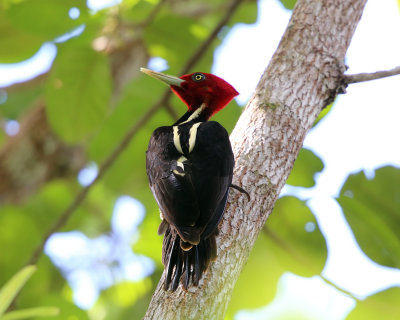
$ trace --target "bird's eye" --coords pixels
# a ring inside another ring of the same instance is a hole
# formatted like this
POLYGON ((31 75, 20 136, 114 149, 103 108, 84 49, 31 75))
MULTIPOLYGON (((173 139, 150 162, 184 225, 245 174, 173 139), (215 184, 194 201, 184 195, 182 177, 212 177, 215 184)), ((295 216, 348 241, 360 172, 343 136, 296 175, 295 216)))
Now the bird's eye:
POLYGON ((199 82, 197 81, 201 81, 205 79, 206 78, 204 74, 200 73, 196 73, 194 74, 193 74, 192 78, 193 80, 199 82))

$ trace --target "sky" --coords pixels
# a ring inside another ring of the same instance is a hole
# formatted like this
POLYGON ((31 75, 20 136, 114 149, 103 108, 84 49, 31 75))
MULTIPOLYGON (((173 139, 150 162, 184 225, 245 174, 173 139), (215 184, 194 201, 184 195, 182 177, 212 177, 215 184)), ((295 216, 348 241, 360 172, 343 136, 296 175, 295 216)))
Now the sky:
MULTIPOLYGON (((329 256, 323 275, 341 287, 354 293, 361 298, 393 284, 400 285, 400 271, 383 268, 370 261, 359 249, 350 230, 345 221, 340 207, 334 199, 349 173, 365 171, 368 177, 373 177, 373 170, 389 163, 400 168, 400 152, 393 146, 400 135, 399 121, 400 117, 399 98, 400 76, 385 79, 350 85, 346 94, 338 97, 333 109, 307 137, 304 146, 314 151, 324 162, 325 168, 317 177, 316 187, 308 189, 292 187, 285 187, 282 194, 292 194, 308 201, 328 242, 329 256)), ((259 4, 259 21, 254 25, 238 25, 233 28, 215 53, 215 61, 212 72, 228 81, 241 93, 237 101, 243 105, 248 100, 279 42, 290 17, 290 12, 286 10, 275 0, 261 0, 259 4)), ((346 57, 349 74, 390 69, 400 64, 400 41, 393 41, 393 32, 400 29, 399 9, 395 0, 369 0, 346 57)), ((286 304, 307 310, 309 316, 316 319, 325 313, 324 319, 342 319, 354 306, 354 301, 326 285, 320 278, 305 279, 287 273, 279 283, 278 295, 272 304, 254 311, 243 311, 237 315, 236 319, 264 319, 278 314, 286 304), (329 316, 325 314, 330 309, 329 316)), ((136 259, 150 271, 153 267, 151 262, 142 257, 130 256, 126 250, 129 246, 130 234, 134 233, 144 214, 141 207, 131 198, 123 198, 115 208, 112 227, 115 234, 128 236, 112 240, 123 248, 120 256, 133 263, 125 270, 119 270, 121 277, 132 277, 132 268, 139 268, 136 259), (127 212, 136 212, 136 220, 126 224, 127 212), (128 231, 124 229, 128 224, 132 227, 128 231)), ((55 44, 47 43, 30 60, 12 65, 0 65, 0 86, 27 79, 48 69, 56 54, 55 44)), ((46 248, 48 254, 59 252, 57 245, 75 243, 77 248, 86 248, 88 253, 95 247, 103 247, 104 257, 109 254, 103 236, 89 241, 83 234, 75 233, 62 238, 57 234, 46 248)), ((82 289, 83 279, 88 279, 88 273, 80 269, 69 281, 76 284, 75 301, 83 308, 89 307, 97 297, 96 288, 86 291, 93 283, 89 281, 82 289)), ((95 165, 89 164, 88 171, 92 173, 96 171, 95 165)), ((104 286, 109 283, 106 276, 104 286)), ((89 275, 96 278, 100 275, 89 275)), ((62 258, 55 256, 53 260, 62 258)))

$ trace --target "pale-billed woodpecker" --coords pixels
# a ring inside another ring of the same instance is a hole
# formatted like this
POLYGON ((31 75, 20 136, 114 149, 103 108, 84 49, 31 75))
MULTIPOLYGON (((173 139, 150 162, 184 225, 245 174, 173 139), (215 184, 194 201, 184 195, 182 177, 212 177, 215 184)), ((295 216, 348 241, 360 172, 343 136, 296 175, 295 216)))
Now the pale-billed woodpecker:
POLYGON ((191 280, 193 285, 197 286, 202 275, 207 269, 211 261, 215 260, 217 254, 216 239, 219 224, 223 215, 228 197, 229 187, 241 188, 232 185, 234 158, 228 134, 224 127, 215 121, 208 121, 211 116, 226 106, 238 93, 230 84, 215 75, 197 72, 179 77, 175 77, 147 69, 141 67, 141 71, 168 84, 172 90, 188 107, 188 111, 171 126, 158 127, 152 134, 146 155, 146 168, 151 190, 160 209, 162 221, 158 230, 159 235, 164 234, 162 260, 166 270, 164 289, 176 290, 180 281, 186 290, 191 280))

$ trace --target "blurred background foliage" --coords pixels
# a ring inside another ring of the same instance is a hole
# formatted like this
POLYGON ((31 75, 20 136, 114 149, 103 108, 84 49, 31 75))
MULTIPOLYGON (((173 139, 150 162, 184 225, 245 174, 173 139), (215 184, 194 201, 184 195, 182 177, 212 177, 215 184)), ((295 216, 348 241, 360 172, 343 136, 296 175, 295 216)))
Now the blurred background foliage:
MULTIPOLYGON (((149 137, 156 127, 171 123, 186 109, 178 99, 166 93, 167 88, 149 78, 139 74, 139 66, 168 69, 168 73, 177 75, 198 70, 210 72, 213 62, 213 52, 234 25, 255 23, 257 16, 257 1, 124 0, 113 6, 100 10, 93 10, 82 0, 43 1, 4 0, 0 3, 0 63, 16 63, 29 58, 47 43, 56 44, 57 54, 49 71, 32 79, 0 89, 0 121, 4 129, 0 133, 0 286, 4 284, 28 263, 34 263, 38 269, 11 305, 10 310, 46 306, 59 308, 59 314, 32 313, 30 317, 52 319, 142 319, 162 271, 161 256, 162 238, 157 235, 159 213, 148 186, 145 170, 145 153, 149 137), (80 196, 83 202, 68 214, 62 215, 80 196), (15 133, 5 130, 9 124, 17 124, 20 129, 15 133), (228 21, 222 28, 216 28, 223 18, 228 21), (90 186, 96 174, 101 174, 95 185, 90 186), (53 243, 41 246, 49 235, 53 243), (160 67, 156 61, 167 61, 169 65, 160 67), (82 195, 82 187, 91 192, 82 195), (48 235, 49 229, 58 233, 48 235)), ((328 255, 325 239, 307 203, 291 195, 279 199, 271 216, 259 237, 234 291, 226 319, 233 319, 237 310, 259 308, 274 300, 280 277, 287 271, 306 278, 321 274, 328 255)), ((372 260, 385 266, 400 268, 400 172, 398 168, 385 167, 376 171, 374 178, 368 180, 362 172, 349 176, 337 198, 361 248, 372 260)), ((348 319, 366 319, 366 314, 382 315, 380 310, 385 309, 385 319, 394 319, 400 312, 391 302, 399 300, 399 289, 392 288, 358 302, 348 319)), ((315 186, 315 175, 323 170, 324 164, 311 150, 302 149, 287 184, 309 188, 315 186)), ((215 117, 231 132, 242 109, 234 102, 215 117)), ((292 9, 296 1, 280 0, 286 8, 292 9)))

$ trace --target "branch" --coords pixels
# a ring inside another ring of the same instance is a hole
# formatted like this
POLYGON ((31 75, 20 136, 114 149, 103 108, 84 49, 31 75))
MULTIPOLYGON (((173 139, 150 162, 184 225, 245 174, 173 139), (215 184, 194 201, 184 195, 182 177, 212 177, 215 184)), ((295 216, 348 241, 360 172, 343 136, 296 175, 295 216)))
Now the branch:
POLYGON ((337 285, 328 279, 324 276, 323 275, 319 275, 319 276, 323 281, 329 285, 330 285, 339 291, 353 299, 357 302, 358 302, 362 301, 352 293, 349 291, 337 285))
POLYGON ((139 26, 143 28, 144 28, 152 23, 164 5, 167 1, 168 0, 160 0, 156 6, 153 9, 147 16, 145 20, 137 25, 139 26))
MULTIPOLYGON (((74 200, 61 214, 57 220, 44 236, 39 244, 33 252, 26 265, 36 264, 42 253, 46 242, 52 234, 64 226, 78 206, 82 203, 94 185, 101 180, 101 179, 108 170, 114 163, 119 156, 126 148, 139 129, 146 124, 155 113, 157 111, 164 106, 168 106, 171 93, 169 88, 164 91, 164 92, 161 98, 155 103, 151 107, 129 130, 118 145, 99 168, 98 174, 95 180, 89 185, 83 188, 77 195, 74 200)), ((234 0, 229 9, 208 37, 194 53, 189 59, 181 70, 181 74, 187 73, 198 61, 208 49, 222 28, 230 18, 243 0, 234 0)))
POLYGON ((390 70, 380 71, 379 71, 372 73, 363 73, 351 75, 345 75, 344 74, 343 79, 346 84, 350 84, 362 82, 379 79, 396 75, 400 75, 400 66, 399 66, 390 70))

